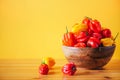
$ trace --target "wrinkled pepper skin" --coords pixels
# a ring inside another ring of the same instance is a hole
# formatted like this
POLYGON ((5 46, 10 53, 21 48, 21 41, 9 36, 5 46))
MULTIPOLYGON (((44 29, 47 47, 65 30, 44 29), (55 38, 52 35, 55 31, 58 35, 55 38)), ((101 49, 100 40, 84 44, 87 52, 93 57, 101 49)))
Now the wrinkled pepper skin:
POLYGON ((79 23, 76 24, 73 26, 71 31, 74 33, 82 31, 87 31, 88 27, 86 24, 77 24, 79 23))
POLYGON ((100 33, 101 31, 101 25, 99 21, 97 20, 91 20, 90 24, 89 25, 90 30, 96 33, 100 33))
POLYGON ((91 19, 92 18, 86 17, 82 20, 82 23, 87 25, 89 28, 89 26, 91 19))
POLYGON ((77 32, 79 33, 75 34, 75 39, 78 40, 76 41, 81 43, 82 42, 86 42, 88 40, 89 36, 87 32, 85 31, 80 31, 82 32, 77 32))
POLYGON ((91 36, 92 33, 100 33, 101 31, 101 25, 99 21, 97 20, 92 20, 91 18, 87 17, 84 18, 86 19, 83 19, 82 23, 86 24, 88 27, 88 32, 91 36))
POLYGON ((51 57, 46 57, 42 58, 42 59, 41 63, 46 64, 47 64, 49 68, 52 68, 55 64, 55 60, 51 57))
POLYGON ((102 41, 100 42, 104 45, 102 46, 111 46, 115 43, 114 42, 111 38, 104 38, 100 40, 102 41))
POLYGON ((95 48, 99 47, 100 43, 100 40, 99 39, 94 37, 90 37, 88 41, 87 42, 87 46, 94 48, 95 48))
POLYGON ((75 43, 74 47, 78 47, 82 48, 86 47, 86 43, 80 42, 76 44, 75 43))
POLYGON ((39 73, 43 75, 47 75, 49 71, 48 65, 46 64, 41 64, 39 67, 39 73))
POLYGON ((102 32, 102 36, 105 38, 110 38, 111 36, 111 30, 109 29, 103 29, 102 32))
POLYGON ((76 41, 73 33, 72 32, 68 32, 64 34, 62 40, 63 45, 68 46, 74 46, 76 43, 76 41))
POLYGON ((102 37, 103 36, 99 33, 94 33, 93 32, 92 37, 98 38, 100 40, 102 37))
POLYGON ((62 72, 67 75, 71 75, 70 76, 75 74, 75 73, 77 69, 76 70, 76 65, 75 64, 71 62, 72 63, 65 64, 62 68, 62 72))
POLYGON ((68 33, 65 33, 63 38, 62 41, 63 45, 68 46, 82 48, 86 47, 90 47, 94 48, 106 46, 111 46, 115 43, 115 39, 116 39, 119 33, 118 32, 115 38, 114 38, 111 32, 111 30, 105 27, 101 26, 101 24, 98 20, 87 17, 85 17, 82 21, 81 23, 77 23, 73 26, 72 27, 71 33, 70 31, 69 33, 66 27, 66 29, 68 33), (106 39, 107 38, 109 39, 106 39))

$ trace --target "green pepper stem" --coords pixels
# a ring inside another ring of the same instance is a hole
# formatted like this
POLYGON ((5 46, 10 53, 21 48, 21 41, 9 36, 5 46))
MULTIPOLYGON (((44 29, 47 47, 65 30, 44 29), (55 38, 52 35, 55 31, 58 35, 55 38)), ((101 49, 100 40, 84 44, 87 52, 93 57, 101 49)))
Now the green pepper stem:
POLYGON ((86 16, 83 18, 86 18, 90 20, 92 20, 92 18, 86 16))
POLYGON ((68 33, 68 29, 66 25, 66 33, 68 33))
POLYGON ((41 64, 45 64, 45 61, 41 61, 41 64))
POLYGON ((119 34, 119 32, 118 32, 113 40, 114 41, 115 41, 119 34))

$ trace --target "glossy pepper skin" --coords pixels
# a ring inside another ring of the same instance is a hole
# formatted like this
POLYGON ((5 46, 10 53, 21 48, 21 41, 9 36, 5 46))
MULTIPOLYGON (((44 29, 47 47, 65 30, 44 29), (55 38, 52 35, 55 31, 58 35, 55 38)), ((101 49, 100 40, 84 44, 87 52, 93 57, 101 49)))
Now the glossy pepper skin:
POLYGON ((75 43, 74 47, 78 47, 82 48, 86 47, 86 43, 80 42, 76 44, 75 43))
POLYGON ((92 19, 88 17, 85 17, 82 21, 82 23, 87 25, 88 26, 87 30, 90 36, 93 32, 90 28, 90 24, 92 19))
POLYGON ((83 23, 87 25, 88 27, 88 32, 91 36, 92 33, 100 33, 101 31, 101 25, 99 21, 97 20, 92 20, 91 18, 87 17, 85 17, 82 22, 83 23))
POLYGON ((76 24, 73 26, 71 31, 74 33, 82 31, 87 31, 88 26, 85 24, 77 24, 79 23, 76 24))
POLYGON ((39 67, 39 73, 43 75, 47 75, 49 71, 48 65, 46 64, 41 64, 39 67))
POLYGON ((65 64, 62 68, 62 72, 67 75, 74 75, 77 69, 76 68, 75 64, 71 62, 72 63, 65 64))
POLYGON ((88 41, 87 42, 87 46, 94 48, 95 48, 99 47, 100 43, 100 40, 99 39, 94 37, 90 37, 88 41))
POLYGON ((49 68, 52 68, 55 64, 55 60, 51 57, 46 57, 42 58, 42 59, 41 63, 46 64, 47 64, 49 68))
POLYGON ((76 45, 76 41, 73 33, 72 32, 68 32, 64 34, 62 40, 63 45, 68 46, 74 46, 75 43, 76 45))
POLYGON ((102 32, 102 36, 105 38, 110 38, 111 36, 111 30, 109 29, 103 29, 102 32))
POLYGON ((96 33, 100 33, 101 29, 101 25, 99 21, 97 20, 91 20, 89 24, 89 26, 90 30, 96 33))
POLYGON ((99 33, 94 33, 93 32, 92 37, 98 38, 100 40, 102 37, 103 36, 99 33))
POLYGON ((101 39, 101 44, 102 42, 103 46, 112 46, 114 44, 114 40, 113 40, 110 38, 105 38, 101 39))
POLYGON ((86 17, 82 20, 82 23, 87 25, 89 28, 89 26, 91 19, 92 18, 86 17))
POLYGON ((66 28, 66 33, 64 33, 62 40, 62 44, 66 46, 75 46, 73 45, 77 43, 76 42, 75 37, 73 32, 68 32, 67 26, 66 28))
POLYGON ((82 41, 82 43, 87 41, 89 37, 88 33, 86 31, 83 31, 79 32, 75 34, 75 39, 78 40, 76 41, 81 43, 82 41))

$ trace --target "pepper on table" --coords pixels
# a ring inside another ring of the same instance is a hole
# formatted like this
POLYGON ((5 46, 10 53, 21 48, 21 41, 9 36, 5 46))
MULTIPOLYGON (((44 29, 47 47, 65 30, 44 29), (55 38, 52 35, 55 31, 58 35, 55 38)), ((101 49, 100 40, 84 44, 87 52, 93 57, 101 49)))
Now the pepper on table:
POLYGON ((77 69, 76 70, 76 66, 73 62, 69 62, 71 63, 65 64, 62 68, 62 72, 67 75, 74 75, 77 69))

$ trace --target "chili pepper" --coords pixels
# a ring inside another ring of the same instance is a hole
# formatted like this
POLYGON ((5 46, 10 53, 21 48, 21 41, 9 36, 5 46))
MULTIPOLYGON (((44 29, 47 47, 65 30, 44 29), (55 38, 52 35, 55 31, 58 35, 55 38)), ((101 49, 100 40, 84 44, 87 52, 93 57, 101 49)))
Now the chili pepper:
POLYGON ((89 26, 90 30, 91 30, 96 33, 99 33, 101 30, 101 25, 99 21, 97 20, 91 20, 89 26))
POLYGON ((76 41, 73 33, 72 32, 68 32, 67 28, 66 26, 67 33, 64 34, 62 40, 63 45, 68 46, 74 46, 75 43, 76 45, 76 41))
POLYGON ((81 32, 74 34, 77 41, 78 42, 86 42, 88 40, 89 36, 87 32, 85 31, 81 31, 81 32))
POLYGON ((39 67, 39 73, 43 75, 47 75, 49 71, 48 65, 46 64, 41 64, 39 67))
POLYGON ((88 33, 91 37, 93 33, 94 33, 89 27, 88 29, 88 33))
POLYGON ((116 38, 105 38, 101 39, 101 44, 102 42, 103 46, 112 46, 115 42, 115 41, 119 34, 119 31, 116 36, 114 37, 116 38))
POLYGON ((90 28, 90 23, 92 19, 88 17, 85 17, 82 21, 82 23, 87 25, 88 27, 87 32, 88 30, 88 32, 90 36, 93 32, 90 28))
POLYGON ((102 35, 104 38, 108 38, 106 37, 110 38, 111 37, 111 33, 110 29, 103 29, 102 31, 102 35))
POLYGON ((102 41, 100 42, 104 45, 102 46, 111 46, 115 43, 114 42, 111 38, 104 38, 100 40, 102 41))
POLYGON ((89 28, 90 20, 93 20, 91 18, 87 17, 85 17, 82 21, 82 23, 86 24, 89 28))
POLYGON ((65 74, 70 75, 74 75, 77 69, 76 70, 76 65, 75 64, 71 62, 72 63, 65 64, 62 68, 62 72, 65 74))
POLYGON ((76 44, 75 43, 74 47, 78 47, 82 48, 86 47, 86 44, 82 42, 80 42, 76 44))
POLYGON ((42 62, 43 64, 47 64, 49 68, 52 68, 55 64, 55 60, 51 57, 44 57, 43 59, 42 57, 42 62))
POLYGON ((102 37, 103 36, 99 33, 94 33, 93 32, 92 37, 98 38, 100 40, 102 37))
POLYGON ((90 37, 88 41, 87 42, 87 46, 89 46, 93 48, 95 48, 99 47, 100 43, 100 40, 99 39, 94 37, 90 37))
POLYGON ((98 33, 101 31, 101 25, 99 21, 97 20, 92 20, 91 18, 87 17, 84 18, 86 19, 83 19, 82 23, 86 24, 88 27, 88 33, 91 35, 93 32, 98 33))
POLYGON ((79 23, 75 24, 72 28, 72 32, 74 33, 82 31, 87 31, 87 27, 88 28, 86 24, 77 24, 79 23))

